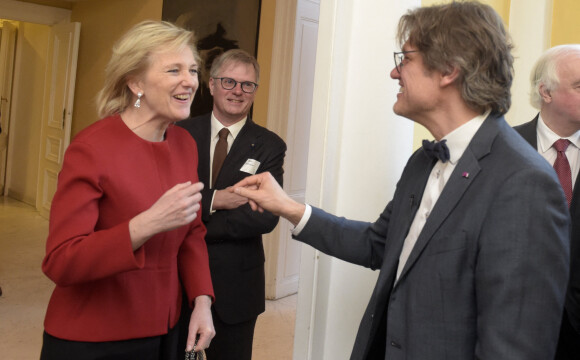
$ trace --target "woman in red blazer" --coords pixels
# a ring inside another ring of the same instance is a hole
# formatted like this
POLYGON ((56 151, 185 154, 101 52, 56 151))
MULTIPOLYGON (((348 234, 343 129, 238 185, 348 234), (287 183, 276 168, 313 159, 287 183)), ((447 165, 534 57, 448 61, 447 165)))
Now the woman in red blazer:
POLYGON ((197 339, 196 350, 205 349, 215 334, 210 311, 213 293, 204 238, 206 230, 201 220, 200 205, 202 184, 197 180, 197 146, 188 132, 172 124, 189 116, 189 109, 198 86, 198 56, 192 33, 165 22, 146 21, 135 26, 117 42, 106 70, 106 82, 97 99, 100 120, 80 132, 67 149, 52 205, 43 271, 56 285, 46 312, 42 360, 91 359, 173 359, 185 349, 177 349, 175 328, 181 308, 181 280, 194 311, 190 320, 187 350, 192 350, 197 339))

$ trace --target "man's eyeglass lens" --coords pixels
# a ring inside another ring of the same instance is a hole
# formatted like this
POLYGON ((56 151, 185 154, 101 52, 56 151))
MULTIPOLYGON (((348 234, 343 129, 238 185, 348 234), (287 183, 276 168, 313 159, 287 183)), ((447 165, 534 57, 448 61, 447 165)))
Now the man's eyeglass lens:
POLYGON ((417 50, 410 50, 412 51, 408 51, 394 52, 394 60, 397 71, 400 73, 402 68, 404 64, 403 62, 405 58, 406 54, 411 53, 417 52, 417 50))
POLYGON ((242 91, 246 93, 252 93, 256 90, 257 86, 255 83, 247 81, 242 82, 238 82, 232 78, 223 77, 221 78, 215 78, 220 80, 221 84, 222 87, 226 90, 230 90, 234 89, 237 85, 239 83, 241 86, 242 91))

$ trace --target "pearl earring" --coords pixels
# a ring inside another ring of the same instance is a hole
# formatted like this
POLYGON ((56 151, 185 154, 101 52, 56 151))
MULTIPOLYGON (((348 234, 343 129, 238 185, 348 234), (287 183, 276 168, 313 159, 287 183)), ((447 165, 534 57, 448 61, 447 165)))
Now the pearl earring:
POLYGON ((141 104, 141 98, 143 95, 140 91, 137 95, 138 98, 134 105, 135 108, 140 108, 141 104))

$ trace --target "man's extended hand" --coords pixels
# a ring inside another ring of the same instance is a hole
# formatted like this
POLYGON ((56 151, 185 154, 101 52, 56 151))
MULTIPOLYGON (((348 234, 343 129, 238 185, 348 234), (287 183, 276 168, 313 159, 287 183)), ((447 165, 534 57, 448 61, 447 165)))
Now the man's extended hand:
POLYGON ((262 212, 266 210, 274 214, 285 218, 296 226, 304 214, 305 205, 296 202, 287 195, 275 179, 269 172, 266 172, 244 178, 243 180, 232 186, 230 191, 249 199, 249 204, 253 210, 262 212))

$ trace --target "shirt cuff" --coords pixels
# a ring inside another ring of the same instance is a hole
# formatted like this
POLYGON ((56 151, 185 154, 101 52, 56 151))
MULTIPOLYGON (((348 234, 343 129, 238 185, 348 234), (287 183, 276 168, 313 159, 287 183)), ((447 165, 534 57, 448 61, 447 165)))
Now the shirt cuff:
POLYGON ((213 204, 215 196, 217 190, 214 190, 212 194, 212 197, 210 205, 210 209, 209 214, 211 215, 217 211, 213 209, 213 204))
POLYGON ((298 236, 306 225, 309 220, 310 217, 312 212, 312 208, 309 204, 305 204, 305 210, 303 215, 301 219, 294 229, 291 230, 291 234, 294 236, 298 236))

